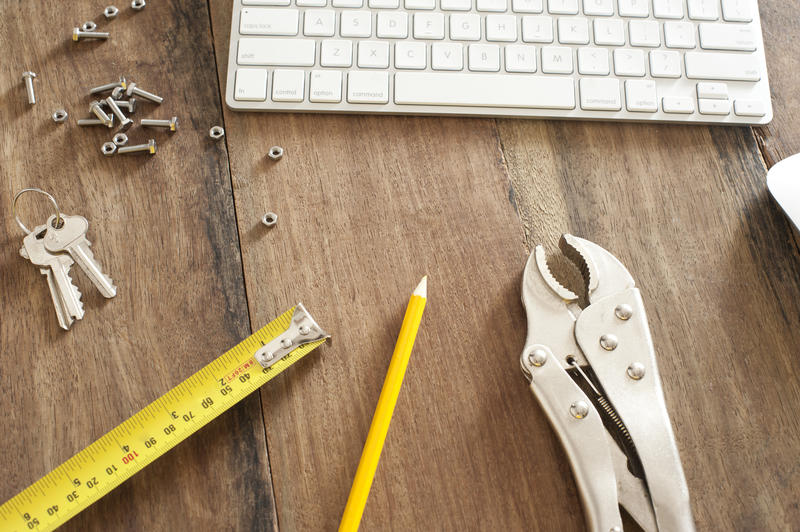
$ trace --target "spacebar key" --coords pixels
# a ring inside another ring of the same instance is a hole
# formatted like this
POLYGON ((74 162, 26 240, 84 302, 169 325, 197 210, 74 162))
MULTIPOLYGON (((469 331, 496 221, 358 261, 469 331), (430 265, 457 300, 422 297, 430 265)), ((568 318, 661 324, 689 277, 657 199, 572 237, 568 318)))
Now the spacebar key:
POLYGON ((574 83, 571 78, 496 75, 486 74, 412 73, 395 73, 395 103, 401 105, 428 105, 562 109, 575 109, 574 83))

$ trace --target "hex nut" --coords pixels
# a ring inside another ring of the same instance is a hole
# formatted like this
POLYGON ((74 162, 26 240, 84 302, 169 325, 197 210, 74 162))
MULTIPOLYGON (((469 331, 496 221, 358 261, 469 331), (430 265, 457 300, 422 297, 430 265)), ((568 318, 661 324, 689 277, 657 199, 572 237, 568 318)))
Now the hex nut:
POLYGON ((139 11, 140 10, 144 9, 146 2, 145 0, 132 0, 131 5, 132 9, 139 11))
POLYGON ((95 31, 97 29, 97 25, 95 22, 91 21, 86 21, 81 25, 81 29, 82 31, 91 32, 95 31))
POLYGON ((213 126, 209 131, 209 136, 213 139, 218 140, 222 138, 225 134, 225 132, 223 128, 219 126, 213 126))
POLYGON ((115 6, 111 5, 105 8, 104 12, 104 16, 108 19, 112 19, 116 18, 119 13, 119 9, 115 6))
POLYGON ((267 227, 270 228, 276 225, 278 218, 277 214, 271 212, 267 212, 262 218, 262 224, 267 227))
POLYGON ((117 145, 113 142, 107 142, 102 145, 101 150, 104 155, 109 156, 113 155, 116 151, 117 149, 117 145))
POLYGON ((276 161, 281 159, 284 153, 284 151, 282 147, 278 146, 272 146, 269 151, 267 156, 271 159, 276 161))
POLYGON ((52 117, 53 121, 57 123, 61 123, 65 122, 68 116, 68 114, 66 110, 60 109, 55 111, 52 115, 52 117))
POLYGON ((126 145, 128 141, 128 136, 124 133, 117 133, 113 138, 113 143, 117 146, 122 146, 126 145))

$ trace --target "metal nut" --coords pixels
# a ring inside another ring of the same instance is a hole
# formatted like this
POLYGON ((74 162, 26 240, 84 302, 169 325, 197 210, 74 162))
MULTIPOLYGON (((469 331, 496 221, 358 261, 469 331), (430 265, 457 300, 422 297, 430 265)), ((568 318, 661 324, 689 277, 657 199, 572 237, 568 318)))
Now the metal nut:
POLYGON ((262 218, 262 224, 267 227, 272 227, 276 225, 278 218, 277 214, 271 212, 267 212, 262 218))
POLYGON ((268 153, 268 157, 273 160, 277 160, 281 159, 284 153, 284 151, 282 147, 278 146, 272 146, 269 151, 268 153))
POLYGON ((122 146, 126 145, 128 141, 128 136, 124 133, 117 133, 113 138, 113 143, 117 146, 122 146))
POLYGON ((53 121, 57 123, 61 123, 65 122, 68 116, 68 114, 66 110, 60 109, 55 111, 52 115, 52 117, 53 121))
POLYGON ((95 22, 91 21, 85 21, 81 26, 81 30, 88 32, 92 32, 96 30, 97 29, 97 25, 95 22))
POLYGON ((115 143, 111 142, 107 142, 102 145, 101 150, 104 155, 109 156, 113 155, 116 151, 117 150, 117 146, 115 143))
POLYGON ((139 11, 140 10, 144 9, 146 2, 145 0, 132 0, 131 5, 132 9, 139 11))
POLYGON ((213 126, 209 131, 209 136, 213 139, 218 140, 222 138, 225 134, 225 132, 223 128, 219 126, 213 126))
POLYGON ((115 6, 111 5, 105 8, 104 12, 104 16, 108 19, 112 19, 116 18, 119 13, 119 9, 115 6))

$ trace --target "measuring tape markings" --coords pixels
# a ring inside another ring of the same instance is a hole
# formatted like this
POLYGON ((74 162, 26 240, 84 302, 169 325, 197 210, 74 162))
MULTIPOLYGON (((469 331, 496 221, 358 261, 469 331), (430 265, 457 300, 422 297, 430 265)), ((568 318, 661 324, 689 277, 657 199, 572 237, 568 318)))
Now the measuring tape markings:
POLYGON ((53 530, 111 491, 119 485, 320 345, 326 340, 322 339, 298 347, 269 367, 263 369, 253 356, 256 351, 288 329, 295 309, 292 308, 167 392, 11 499, 0 507, 0 526, 3 531, 53 530))

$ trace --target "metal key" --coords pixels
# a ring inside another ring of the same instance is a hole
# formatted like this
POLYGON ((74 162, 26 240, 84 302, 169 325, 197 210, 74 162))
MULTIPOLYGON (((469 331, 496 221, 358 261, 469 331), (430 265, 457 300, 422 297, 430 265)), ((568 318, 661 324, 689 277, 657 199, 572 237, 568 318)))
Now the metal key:
POLYGON ((69 275, 69 271, 74 262, 69 255, 53 255, 45 248, 42 236, 47 230, 47 226, 39 226, 24 238, 23 243, 24 247, 20 250, 20 254, 35 265, 40 267, 40 272, 47 277, 48 283, 60 326, 67 331, 76 319, 82 319, 84 315, 83 305, 80 300, 81 295, 69 275))
POLYGON ((90 248, 91 244, 85 236, 88 229, 88 222, 83 216, 60 214, 63 224, 60 228, 54 228, 52 224, 56 215, 49 217, 47 224, 47 232, 44 238, 45 248, 51 253, 67 252, 81 268, 104 297, 111 298, 116 295, 116 287, 109 276, 104 273, 96 260, 90 248))

